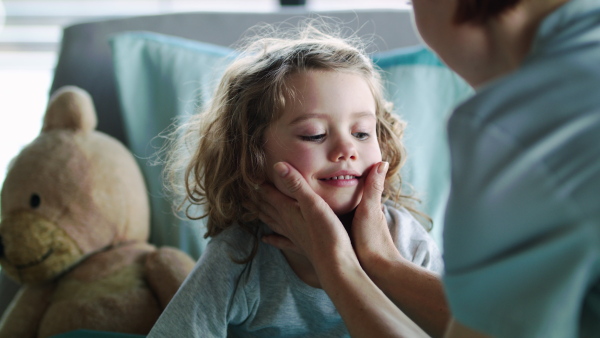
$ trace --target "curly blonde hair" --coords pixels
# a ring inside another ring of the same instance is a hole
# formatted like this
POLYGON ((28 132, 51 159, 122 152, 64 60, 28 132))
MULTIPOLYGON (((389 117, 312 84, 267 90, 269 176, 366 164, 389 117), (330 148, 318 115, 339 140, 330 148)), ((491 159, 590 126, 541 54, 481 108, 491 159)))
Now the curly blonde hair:
POLYGON ((376 130, 383 161, 390 162, 383 196, 384 200, 391 200, 402 206, 409 207, 404 201, 408 196, 403 196, 400 170, 405 160, 405 150, 401 141, 405 124, 392 114, 392 104, 383 98, 382 80, 379 72, 356 38, 342 38, 340 31, 332 31, 331 26, 320 27, 312 21, 297 31, 283 33, 272 27, 261 27, 258 34, 243 45, 238 55, 225 71, 216 90, 214 97, 206 109, 193 117, 176 132, 181 135, 172 150, 165 172, 171 189, 183 193, 184 199, 178 201, 179 210, 184 209, 187 217, 194 220, 208 217, 206 237, 213 237, 232 225, 237 224, 254 233, 260 223, 256 214, 249 205, 256 205, 259 199, 256 187, 266 180, 266 161, 263 136, 270 124, 279 118, 286 105, 285 95, 293 94, 285 82, 292 74, 308 71, 341 71, 361 75, 368 84, 376 103, 376 130), (182 151, 182 147, 190 151, 182 151))

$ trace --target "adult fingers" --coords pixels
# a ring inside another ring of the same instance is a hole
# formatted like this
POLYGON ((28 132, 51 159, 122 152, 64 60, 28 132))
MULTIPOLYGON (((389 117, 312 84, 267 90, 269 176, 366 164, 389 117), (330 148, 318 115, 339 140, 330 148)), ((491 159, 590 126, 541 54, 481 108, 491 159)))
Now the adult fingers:
POLYGON ((271 234, 269 235, 265 235, 262 237, 262 241, 267 244, 271 245, 279 249, 284 250, 291 250, 295 252, 301 254, 305 253, 297 247, 291 240, 284 236, 277 234, 271 234))
POLYGON ((279 233, 286 233, 287 228, 290 226, 287 221, 289 218, 302 219, 302 216, 296 201, 280 192, 276 187, 268 183, 266 183, 261 185, 260 192, 260 202, 257 206, 259 218, 273 230, 279 233))
POLYGON ((366 183, 365 191, 366 197, 369 201, 374 200, 380 200, 384 189, 385 179, 387 171, 389 167, 389 162, 381 162, 375 166, 375 170, 371 170, 367 178, 366 183))
MULTIPOLYGON (((323 253, 331 251, 332 243, 345 243, 352 251, 349 238, 338 218, 326 202, 317 194, 313 190, 301 174, 292 166, 285 162, 279 162, 274 165, 273 185, 265 184, 261 186, 261 197, 275 208, 279 216, 271 229, 288 239, 302 251, 296 251, 302 253, 314 263, 314 259, 323 253)), ((281 241, 277 243, 286 243, 281 241)))
POLYGON ((271 185, 269 184, 263 184, 260 189, 259 196, 259 200, 255 208, 258 213, 267 215, 273 218, 278 218, 282 205, 286 203, 295 203, 291 199, 284 195, 271 185))
POLYGON ((358 207, 353 221, 352 234, 355 246, 355 251, 361 263, 364 267, 368 274, 378 274, 377 267, 377 263, 383 260, 395 261, 401 258, 392 238, 381 205, 381 198, 384 188, 386 174, 389 166, 387 162, 381 162, 373 167, 367 176, 362 199, 358 207))
POLYGON ((275 174, 273 180, 276 187, 284 194, 302 204, 309 203, 314 203, 314 198, 316 194, 314 192, 310 187, 302 175, 292 166, 285 162, 278 162, 273 167, 275 174))
POLYGON ((366 178, 362 199, 359 206, 360 211, 359 214, 366 213, 362 216, 369 217, 369 213, 381 212, 381 197, 384 190, 386 173, 390 165, 386 162, 381 162, 373 166, 366 178))
MULTIPOLYGON (((283 209, 278 209, 272 205, 266 202, 265 198, 261 198, 261 203, 256 207, 259 219, 275 232, 271 234, 262 236, 262 241, 279 249, 286 250, 291 250, 300 254, 304 254, 290 239, 278 233, 286 230, 285 222, 280 213, 283 209)), ((297 204, 294 200, 284 195, 275 188, 269 184, 263 184, 261 192, 262 192, 261 197, 267 196, 271 196, 272 199, 279 202, 297 204), (265 193, 266 190, 270 193, 265 193)))

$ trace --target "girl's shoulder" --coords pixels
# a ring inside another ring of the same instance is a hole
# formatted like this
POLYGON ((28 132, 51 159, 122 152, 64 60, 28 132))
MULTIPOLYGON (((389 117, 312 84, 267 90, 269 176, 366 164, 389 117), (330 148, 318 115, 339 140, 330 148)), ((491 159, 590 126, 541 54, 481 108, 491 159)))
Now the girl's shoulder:
POLYGON ((388 225, 389 229, 395 244, 402 256, 416 264, 426 268, 440 274, 443 270, 443 262, 441 252, 434 240, 429 234, 422 224, 404 207, 399 207, 389 202, 383 204, 383 209, 388 225))
POLYGON ((219 252, 219 254, 226 254, 235 260, 242 261, 246 259, 257 243, 260 235, 260 229, 246 228, 236 223, 234 223, 212 238, 207 246, 207 251, 211 250, 215 250, 219 252))
POLYGON ((404 231, 408 231, 420 233, 427 233, 426 229, 414 216, 407 208, 400 206, 395 203, 391 201, 386 201, 383 205, 383 210, 386 220, 391 231, 396 228, 400 228, 404 231))

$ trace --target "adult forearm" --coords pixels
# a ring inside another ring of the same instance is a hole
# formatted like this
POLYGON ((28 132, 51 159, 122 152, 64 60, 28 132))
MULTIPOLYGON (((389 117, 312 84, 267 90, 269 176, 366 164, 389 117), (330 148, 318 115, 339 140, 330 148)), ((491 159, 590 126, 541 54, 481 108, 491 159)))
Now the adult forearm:
POLYGON ((448 325, 451 316, 443 289, 443 285, 439 276, 421 267, 404 260, 372 264, 378 266, 375 272, 369 271, 373 281, 399 308, 432 337, 442 337, 448 325))
POLYGON ((444 338, 486 338, 491 337, 481 333, 463 325, 457 321, 453 317, 450 321, 444 338))
POLYGON ((353 254, 343 255, 339 257, 323 260, 315 265, 321 286, 327 293, 335 305, 345 322, 352 337, 427 337, 426 333, 396 306, 373 282, 364 271, 353 254))

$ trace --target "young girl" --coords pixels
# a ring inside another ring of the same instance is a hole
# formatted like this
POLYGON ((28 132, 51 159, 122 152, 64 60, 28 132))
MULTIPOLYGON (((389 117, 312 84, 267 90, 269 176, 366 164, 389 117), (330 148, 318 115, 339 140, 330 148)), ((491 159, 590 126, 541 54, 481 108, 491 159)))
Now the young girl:
MULTIPOLYGON (((404 125, 391 114, 390 104, 383 99, 380 76, 370 60, 359 48, 343 39, 310 25, 295 36, 261 38, 247 45, 225 72, 208 109, 190 120, 181 145, 195 145, 190 158, 185 159, 185 152, 175 152, 167 170, 174 181, 181 176, 178 166, 187 160, 184 172, 186 215, 194 219, 208 217, 206 236, 212 238, 196 267, 159 319, 148 337, 298 336, 327 337, 348 336, 346 326, 328 296, 320 287, 320 283, 310 262, 292 249, 279 250, 260 241, 261 236, 273 233, 259 218, 262 185, 272 182, 276 163, 285 161, 298 170, 310 186, 349 229, 355 210, 361 201, 367 178, 372 168, 384 168, 389 162, 383 195, 383 214, 400 254, 417 265, 437 273, 443 269, 440 253, 426 231, 407 209, 401 191, 400 169, 405 159, 401 136, 404 125), (203 208, 205 214, 193 214, 197 207, 203 208)), ((260 213, 267 223, 275 221, 260 213)))

